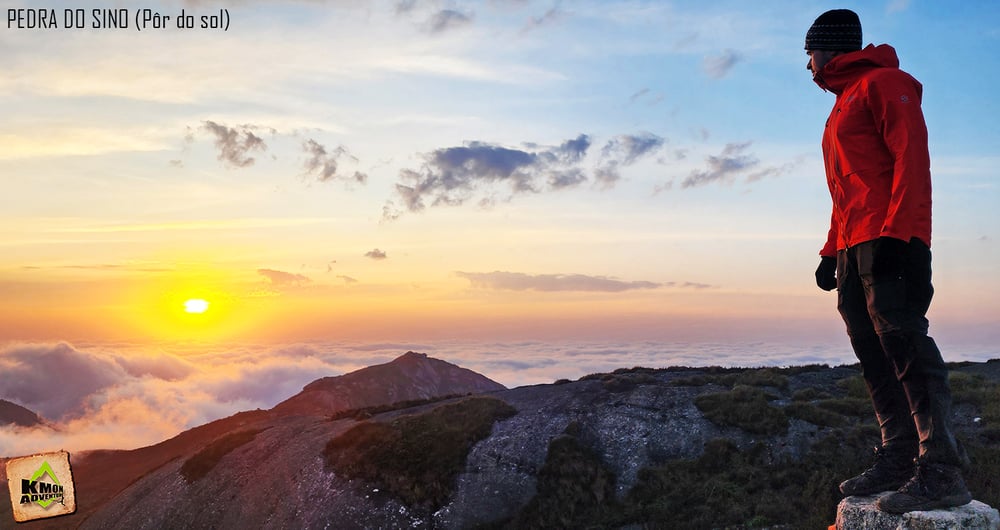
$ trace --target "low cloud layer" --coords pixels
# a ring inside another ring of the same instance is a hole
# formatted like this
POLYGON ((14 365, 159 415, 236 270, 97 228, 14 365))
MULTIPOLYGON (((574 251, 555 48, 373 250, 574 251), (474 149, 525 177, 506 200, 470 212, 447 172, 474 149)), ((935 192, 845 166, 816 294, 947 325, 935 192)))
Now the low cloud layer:
POLYGON ((197 355, 173 355, 160 352, 152 353, 128 347, 92 350, 61 344, 11 345, 0 349, 0 398, 19 404, 41 415, 48 426, 41 428, 0 427, 0 457, 64 448, 73 451, 98 448, 133 448, 161 441, 189 428, 244 410, 270 407, 300 391, 304 385, 318 378, 343 373, 384 359, 365 354, 353 356, 320 351, 306 346, 290 346, 269 350, 239 350, 199 351, 197 355))
POLYGON ((834 342, 818 348, 814 333, 802 342, 805 346, 766 343, 726 342, 719 335, 719 323, 662 320, 660 326, 681 337, 702 326, 711 343, 648 341, 518 341, 506 342, 450 341, 415 343, 324 343, 261 347, 200 348, 196 351, 165 352, 125 345, 76 347, 67 343, 0 346, 0 397, 42 414, 48 426, 36 429, 0 425, 0 458, 61 449, 76 451, 91 449, 134 448, 160 442, 190 428, 242 411, 271 407, 297 393, 309 382, 390 361, 410 349, 477 371, 509 387, 578 378, 586 374, 633 366, 664 367, 674 365, 702 366, 706 365, 741 366, 852 362, 848 346, 834 342))

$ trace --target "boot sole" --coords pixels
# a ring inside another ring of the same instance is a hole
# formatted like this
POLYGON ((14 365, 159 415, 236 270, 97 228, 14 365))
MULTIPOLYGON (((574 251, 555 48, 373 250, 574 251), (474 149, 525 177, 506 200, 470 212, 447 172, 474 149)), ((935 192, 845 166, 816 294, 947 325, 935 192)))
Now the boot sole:
POLYGON ((939 499, 931 499, 920 501, 916 501, 916 497, 905 495, 909 499, 913 499, 917 502, 894 504, 891 499, 892 495, 880 498, 876 503, 877 508, 884 512, 896 514, 901 514, 913 511, 930 511, 930 510, 951 508, 961 506, 970 503, 973 499, 971 493, 967 493, 943 497, 939 499))
POLYGON ((838 488, 842 495, 847 496, 870 496, 889 491, 895 491, 902 487, 906 482, 906 480, 892 483, 885 483, 877 486, 873 486, 866 489, 857 488, 852 490, 851 489, 845 490, 843 483, 838 488))

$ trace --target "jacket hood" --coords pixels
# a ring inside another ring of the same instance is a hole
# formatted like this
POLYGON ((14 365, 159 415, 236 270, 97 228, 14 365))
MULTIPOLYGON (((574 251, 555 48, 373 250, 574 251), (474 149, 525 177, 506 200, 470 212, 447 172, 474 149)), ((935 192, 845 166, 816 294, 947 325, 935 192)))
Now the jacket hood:
POLYGON ((815 80, 820 87, 839 95, 844 89, 861 74, 873 68, 899 68, 899 61, 895 49, 887 44, 876 45, 870 44, 861 50, 844 54, 836 57, 826 64, 815 80))

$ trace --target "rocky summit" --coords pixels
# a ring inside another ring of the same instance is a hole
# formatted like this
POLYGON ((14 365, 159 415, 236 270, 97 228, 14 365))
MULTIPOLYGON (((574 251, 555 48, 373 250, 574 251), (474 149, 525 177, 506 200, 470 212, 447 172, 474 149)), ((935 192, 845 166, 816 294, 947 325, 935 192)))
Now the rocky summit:
POLYGON ((0 426, 7 425, 14 425, 24 427, 31 427, 44 424, 42 419, 34 412, 24 407, 12 402, 6 400, 0 399, 0 426))
MULTIPOLYGON (((625 369, 547 384, 507 389, 483 376, 425 355, 409 352, 390 363, 316 381, 270 411, 248 411, 188 431, 155 446, 129 451, 97 451, 72 455, 78 495, 76 515, 22 525, 39 528, 455 528, 824 528, 834 523, 840 499, 835 484, 867 467, 878 433, 857 367, 625 369)), ((965 477, 976 499, 995 506, 1000 499, 996 478, 1000 473, 1000 362, 954 364, 955 425, 975 463, 965 477)))

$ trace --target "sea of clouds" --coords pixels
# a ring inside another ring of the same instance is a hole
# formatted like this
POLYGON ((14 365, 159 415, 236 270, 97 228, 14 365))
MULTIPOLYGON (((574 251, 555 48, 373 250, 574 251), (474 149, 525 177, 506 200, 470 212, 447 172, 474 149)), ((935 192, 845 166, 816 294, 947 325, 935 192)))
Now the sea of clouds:
MULTIPOLYGON (((38 413, 45 420, 45 427, 0 426, 0 458, 51 450, 130 449, 157 443, 195 426, 245 410, 267 409, 295 394, 311 381, 390 361, 412 349, 481 373, 509 387, 544 383, 637 366, 656 368, 672 366, 783 366, 809 364, 835 365, 855 362, 845 341, 826 344, 708 343, 621 342, 615 343, 548 341, 496 342, 448 341, 418 343, 360 343, 332 342, 280 345, 249 345, 230 347, 166 344, 155 347, 104 343, 13 343, 0 346, 0 397, 38 413)), ((963 353, 962 360, 985 360, 991 357, 989 351, 963 353)))

